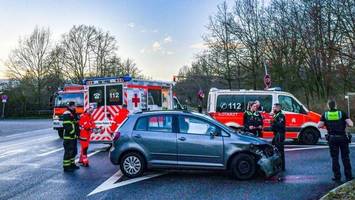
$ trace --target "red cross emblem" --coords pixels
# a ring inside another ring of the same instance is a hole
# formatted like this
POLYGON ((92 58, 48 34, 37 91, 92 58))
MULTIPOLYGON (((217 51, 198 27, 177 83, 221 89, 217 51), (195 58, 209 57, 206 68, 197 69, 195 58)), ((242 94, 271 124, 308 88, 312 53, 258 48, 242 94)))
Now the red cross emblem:
POLYGON ((134 98, 132 98, 132 102, 134 103, 134 107, 137 107, 138 105, 139 102, 140 104, 140 97, 139 99, 137 94, 134 94, 134 98))

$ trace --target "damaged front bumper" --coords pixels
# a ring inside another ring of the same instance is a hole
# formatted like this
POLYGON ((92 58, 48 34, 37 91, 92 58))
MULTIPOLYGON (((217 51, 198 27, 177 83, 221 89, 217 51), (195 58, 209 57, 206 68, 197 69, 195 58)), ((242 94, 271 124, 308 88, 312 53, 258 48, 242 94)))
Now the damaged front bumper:
POLYGON ((272 145, 267 145, 255 151, 255 153, 259 155, 260 157, 256 164, 258 164, 260 168, 264 173, 267 178, 275 175, 282 171, 282 161, 280 155, 280 154, 277 149, 271 146, 272 145))

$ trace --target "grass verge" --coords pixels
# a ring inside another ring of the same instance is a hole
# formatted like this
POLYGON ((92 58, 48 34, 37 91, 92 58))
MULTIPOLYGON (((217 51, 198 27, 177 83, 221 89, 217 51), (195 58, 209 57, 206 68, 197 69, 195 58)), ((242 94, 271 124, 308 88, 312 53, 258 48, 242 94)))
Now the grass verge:
POLYGON ((322 196, 321 200, 332 200, 336 199, 340 200, 354 200, 355 198, 355 180, 353 180, 351 181, 346 183, 338 187, 331 191, 323 197, 322 196))

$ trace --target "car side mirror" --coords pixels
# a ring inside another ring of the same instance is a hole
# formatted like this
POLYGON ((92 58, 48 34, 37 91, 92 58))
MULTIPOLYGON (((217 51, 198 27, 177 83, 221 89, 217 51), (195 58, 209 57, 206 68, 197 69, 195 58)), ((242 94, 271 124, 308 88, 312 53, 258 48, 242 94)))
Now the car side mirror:
POLYGON ((212 137, 217 136, 218 135, 216 127, 212 126, 210 127, 209 127, 207 131, 208 131, 208 134, 212 137))

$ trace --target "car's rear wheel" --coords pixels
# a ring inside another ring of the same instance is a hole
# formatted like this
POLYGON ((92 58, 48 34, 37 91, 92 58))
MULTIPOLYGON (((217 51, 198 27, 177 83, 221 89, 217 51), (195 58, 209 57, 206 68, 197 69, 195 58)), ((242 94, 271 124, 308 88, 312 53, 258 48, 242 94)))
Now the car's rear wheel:
POLYGON ((143 174, 145 167, 145 162, 143 158, 140 154, 133 152, 129 152, 123 156, 120 162, 120 168, 123 174, 128 177, 131 178, 133 178, 141 176, 143 174))
POLYGON ((255 175, 257 167, 256 164, 255 157, 251 155, 245 153, 241 153, 239 154, 238 154, 232 158, 231 166, 230 167, 234 177, 240 180, 246 180, 250 179, 255 175))
POLYGON ((59 129, 57 130, 59 138, 63 139, 64 130, 63 129, 59 129))
POLYGON ((317 144, 319 139, 319 133, 316 129, 310 128, 305 128, 307 129, 303 130, 300 136, 300 140, 302 144, 311 145, 317 144))

